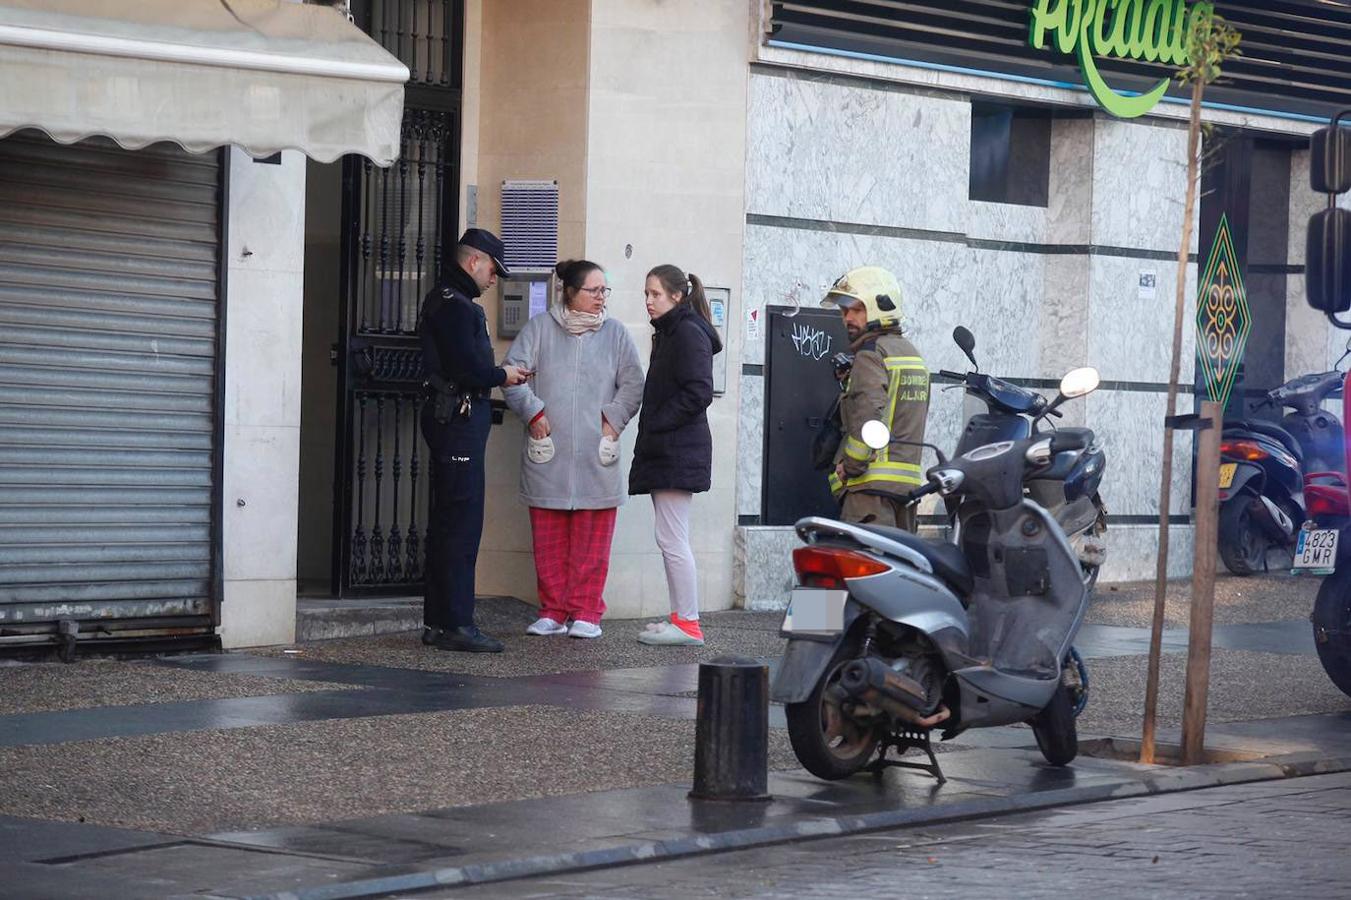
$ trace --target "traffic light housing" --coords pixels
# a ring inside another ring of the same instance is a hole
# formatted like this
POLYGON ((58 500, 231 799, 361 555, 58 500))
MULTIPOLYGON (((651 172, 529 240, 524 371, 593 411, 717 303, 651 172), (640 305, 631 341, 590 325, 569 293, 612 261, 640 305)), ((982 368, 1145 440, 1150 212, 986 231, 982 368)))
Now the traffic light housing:
POLYGON ((1327 196, 1328 208, 1314 215, 1309 222, 1306 251, 1306 274, 1307 298, 1310 306, 1326 314, 1334 326, 1351 330, 1351 323, 1336 319, 1337 314, 1351 310, 1351 210, 1337 208, 1337 196, 1351 190, 1351 129, 1341 128, 1341 119, 1351 116, 1351 110, 1344 110, 1333 118, 1330 127, 1319 130, 1311 137, 1310 180, 1312 189, 1327 196))
POLYGON ((1316 131, 1311 138, 1311 184, 1314 192, 1332 195, 1338 195, 1351 190, 1351 130, 1335 126, 1316 131))
POLYGON ((1308 229, 1306 255, 1307 296, 1310 306, 1329 315, 1346 312, 1351 308, 1351 211, 1334 207, 1317 213, 1311 218, 1308 229))

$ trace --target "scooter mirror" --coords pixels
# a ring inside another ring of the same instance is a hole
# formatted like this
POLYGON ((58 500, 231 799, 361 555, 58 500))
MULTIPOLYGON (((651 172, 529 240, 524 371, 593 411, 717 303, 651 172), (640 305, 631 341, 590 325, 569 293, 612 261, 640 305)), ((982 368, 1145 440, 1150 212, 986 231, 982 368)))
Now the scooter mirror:
POLYGON ((979 366, 974 356, 974 351, 976 343, 974 336, 968 329, 963 326, 957 326, 953 332, 953 340, 963 352, 974 367, 978 370, 979 366))
POLYGON ((884 423, 878 420, 869 420, 862 425, 861 434, 864 443, 873 450, 883 450, 891 443, 891 431, 884 423))
POLYGON ((1082 397, 1097 390, 1100 384, 1100 374, 1094 367, 1085 367, 1073 370, 1065 375, 1061 382, 1060 393, 1065 399, 1074 399, 1082 397))

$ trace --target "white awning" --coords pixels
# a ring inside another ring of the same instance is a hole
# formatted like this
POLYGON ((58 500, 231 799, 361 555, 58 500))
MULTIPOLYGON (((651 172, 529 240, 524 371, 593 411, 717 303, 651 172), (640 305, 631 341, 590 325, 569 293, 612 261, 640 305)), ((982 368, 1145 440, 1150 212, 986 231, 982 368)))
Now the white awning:
POLYGON ((102 134, 130 150, 169 140, 195 153, 232 144, 259 158, 291 148, 325 163, 352 152, 386 166, 398 157, 406 67, 331 7, 276 0, 0 0, 0 137, 23 128, 38 128, 63 144, 102 134))

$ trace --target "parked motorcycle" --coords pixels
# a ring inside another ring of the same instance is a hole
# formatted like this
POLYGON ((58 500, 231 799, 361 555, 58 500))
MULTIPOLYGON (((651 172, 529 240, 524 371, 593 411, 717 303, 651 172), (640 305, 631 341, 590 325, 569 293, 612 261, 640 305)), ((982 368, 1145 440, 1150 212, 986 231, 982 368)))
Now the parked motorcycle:
MULTIPOLYGON (((1098 490, 1106 470, 1106 454, 1095 444, 1083 448, 1059 453, 1051 466, 1026 482, 1027 496, 1051 513, 1068 536, 1082 567, 1085 583, 1091 590, 1106 559, 1105 533, 1108 515, 1098 490)), ((975 338, 967 328, 958 326, 952 337, 976 370, 965 374, 943 370, 939 374, 964 386, 966 394, 984 402, 987 413, 974 415, 966 424, 954 454, 959 457, 977 447, 1002 441, 1026 439, 1039 433, 1038 424, 1049 416, 1059 417, 1058 411, 1048 410, 1049 402, 1042 394, 981 372, 975 353, 975 338)), ((947 510, 958 533, 967 516, 951 501, 947 510)))
POLYGON ((1305 521, 1304 474, 1342 471, 1343 426, 1337 417, 1321 409, 1323 401, 1341 393, 1342 373, 1336 371, 1302 376, 1268 392, 1263 403, 1292 408, 1280 425, 1255 418, 1225 423, 1221 444, 1219 553, 1229 571, 1242 577, 1264 570, 1268 552, 1275 549, 1294 550, 1301 524, 1305 521))
MULTIPOLYGON (((970 728, 1030 722, 1043 757, 1054 766, 1068 765, 1078 753, 1074 695, 1077 671, 1071 662, 1071 646, 1090 602, 1079 559, 1057 518, 1028 497, 1028 484, 1046 476, 1062 453, 1082 452, 1096 441, 1089 429, 1066 429, 977 446, 950 461, 935 447, 939 462, 911 500, 938 493, 963 508, 963 528, 958 543, 923 540, 904 530, 811 517, 795 525, 804 545, 793 552, 798 579, 782 629, 789 644, 773 685, 772 698, 784 703, 791 743, 802 766, 820 778, 841 779, 868 767, 895 765, 922 768, 942 778, 929 738, 937 728, 947 740, 970 728), (892 749, 924 749, 928 766, 887 760, 892 749)), ((1098 387, 1098 372, 1082 368, 1065 376, 1058 398, 1041 410, 1039 418, 1098 387)), ((871 421, 863 429, 863 441, 877 451, 890 444, 889 428, 871 421)))
MULTIPOLYGON (((1297 539, 1293 566, 1295 573, 1312 572, 1325 575, 1317 595, 1311 619, 1316 650, 1321 664, 1332 682, 1351 697, 1351 537, 1351 493, 1348 489, 1347 471, 1351 471, 1351 447, 1344 447, 1338 471, 1311 472, 1306 475, 1304 489, 1309 519, 1301 529, 1297 539)), ((1343 420, 1351 420, 1351 373, 1347 373, 1342 392, 1343 420)))

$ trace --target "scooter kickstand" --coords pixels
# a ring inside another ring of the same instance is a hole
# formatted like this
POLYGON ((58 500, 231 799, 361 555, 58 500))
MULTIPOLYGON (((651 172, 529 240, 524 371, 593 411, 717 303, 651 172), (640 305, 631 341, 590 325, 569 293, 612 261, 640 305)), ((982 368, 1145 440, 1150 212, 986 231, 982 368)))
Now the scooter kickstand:
POLYGON ((935 779, 941 785, 947 781, 933 751, 929 732, 900 732, 883 740, 876 760, 868 766, 869 770, 879 776, 888 768, 904 768, 925 772, 935 779), (910 749, 920 749, 928 756, 928 764, 887 759, 887 754, 893 747, 902 753, 910 749))

